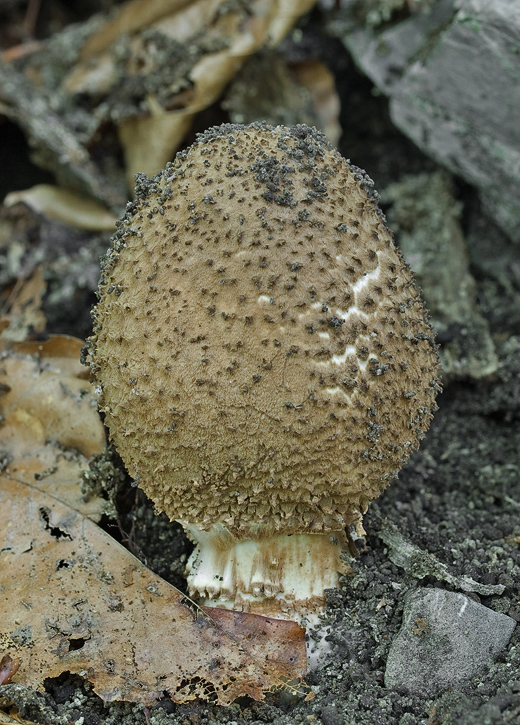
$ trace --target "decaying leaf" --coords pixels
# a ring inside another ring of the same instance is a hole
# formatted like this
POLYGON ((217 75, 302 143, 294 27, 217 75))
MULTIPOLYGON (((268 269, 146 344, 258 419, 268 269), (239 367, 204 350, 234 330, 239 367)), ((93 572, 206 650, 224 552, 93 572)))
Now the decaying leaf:
POLYGON ((37 267, 28 279, 19 278, 11 291, 5 305, 5 315, 2 319, 2 327, 0 331, 2 340, 25 340, 29 333, 42 332, 45 328, 46 322, 45 317, 41 309, 41 303, 46 287, 42 267, 37 267))
POLYGON ((88 468, 88 459, 95 453, 101 452, 105 445, 105 432, 98 413, 92 387, 85 377, 85 369, 79 362, 82 341, 69 336, 51 336, 46 342, 23 341, 10 343, 2 342, 5 348, 0 359, 0 411, 2 418, 0 429, 0 468, 7 477, 36 486, 41 490, 51 492, 97 521, 103 512, 103 501, 96 496, 84 501, 79 485, 82 471, 88 468))
POLYGON ((35 211, 44 215, 49 219, 59 221, 70 226, 91 231, 106 230, 115 230, 116 217, 104 206, 90 198, 62 188, 48 184, 41 184, 21 191, 12 192, 5 197, 4 204, 8 207, 20 202, 25 204, 35 211))
POLYGON ((122 6, 114 18, 104 23, 99 31, 89 38, 81 50, 80 59, 84 61, 99 54, 109 48, 122 34, 132 34, 170 14, 175 13, 190 5, 194 5, 193 0, 134 0, 122 6))
POLYGON ((339 121, 340 107, 341 103, 336 89, 333 74, 319 59, 309 59, 291 65, 291 69, 299 83, 307 89, 310 94, 314 111, 317 117, 317 126, 324 132, 328 139, 334 146, 338 145, 342 130, 339 121))
POLYGON ((97 410, 96 399, 85 368, 79 361, 83 341, 70 336, 52 335, 45 341, 24 340, 29 331, 41 331, 45 326, 45 318, 40 308, 45 285, 42 271, 39 267, 30 279, 22 283, 11 295, 8 315, 1 320, 4 324, 0 333, 0 470, 6 476, 35 485, 42 490, 51 491, 95 520, 99 520, 105 503, 96 495, 85 501, 79 485, 82 472, 88 468, 88 458, 103 450, 105 445, 105 432, 97 410))
POLYGON ((18 670, 21 663, 21 658, 12 659, 8 654, 2 657, 0 661, 0 685, 3 685, 9 683, 18 670))
POLYGON ((40 689, 45 678, 57 676, 65 671, 78 674, 92 681, 95 691, 106 700, 123 699, 151 705, 166 694, 179 703, 199 697, 226 704, 245 694, 261 700, 265 692, 306 674, 304 632, 297 624, 237 612, 195 607, 183 594, 153 573, 89 519, 46 492, 3 476, 0 480, 0 587, 3 615, 0 621, 0 650, 23 661, 12 681, 40 689))
POLYGON ((253 0, 246 5, 228 3, 223 0, 155 0, 151 2, 132 0, 85 42, 80 52, 80 59, 64 81, 63 87, 68 93, 107 97, 115 110, 120 139, 125 153, 128 183, 132 188, 134 174, 141 171, 151 176, 164 166, 177 149, 190 126, 194 115, 214 102, 248 56, 264 46, 277 44, 303 14, 311 8, 316 0, 253 0), (132 109, 128 99, 140 96, 139 106, 132 109), (128 37, 122 63, 121 40, 128 37))
POLYGON ((333 145, 337 146, 341 132, 339 121, 340 103, 333 76, 322 62, 312 57, 300 60, 289 60, 276 49, 268 48, 256 53, 244 63, 243 67, 229 85, 221 105, 229 114, 232 122, 246 124, 261 119, 273 125, 290 125, 302 123, 319 128, 333 145))
MULTIPOLYGON (((7 55, 0 67, 0 111, 20 126, 28 137, 36 164, 52 171, 62 187, 86 194, 119 214, 125 202, 124 177, 129 189, 133 191, 135 173, 154 174, 171 159, 189 130, 195 115, 215 102, 247 58, 261 49, 276 47, 304 13, 311 9, 317 0, 252 0, 248 2, 230 2, 226 0, 129 0, 109 14, 97 16, 85 27, 71 26, 56 34, 45 43, 27 47, 7 55), (118 143, 123 147, 124 169, 114 161, 112 150, 118 143)), ((83 222, 85 215, 76 209, 72 213, 72 223, 83 222)), ((103 223, 103 212, 97 210, 95 224, 103 223)), ((54 213, 58 205, 54 198, 49 208, 54 213)), ((60 214, 68 211, 60 204, 60 214)))
POLYGON ((85 342, 78 338, 68 335, 50 335, 44 340, 25 340, 12 342, 8 345, 10 351, 17 354, 36 356, 42 366, 86 380, 89 376, 89 372, 80 360, 81 355, 85 342))

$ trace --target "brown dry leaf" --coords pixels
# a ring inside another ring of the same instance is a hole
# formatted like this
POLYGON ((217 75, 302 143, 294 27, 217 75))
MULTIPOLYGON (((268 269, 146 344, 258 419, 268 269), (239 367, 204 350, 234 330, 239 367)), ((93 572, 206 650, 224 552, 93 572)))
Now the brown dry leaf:
POLYGON ((183 594, 154 574, 95 524, 103 513, 103 501, 96 496, 84 501, 79 484, 90 457, 104 449, 105 437, 92 388, 79 361, 83 341, 67 336, 52 336, 44 342, 6 339, 12 326, 23 332, 39 310, 44 287, 41 270, 18 290, 0 334, 0 548, 0 679, 41 689, 44 679, 69 671, 88 678, 104 700, 124 699, 151 704, 166 693, 180 703, 200 696, 226 705, 244 694, 262 700, 265 692, 304 675, 306 663, 304 632, 297 624, 229 611, 195 607, 183 594))
POLYGON ((20 657, 14 660, 8 655, 4 655, 0 661, 0 685, 3 685, 9 683, 18 670, 21 663, 20 657))
POLYGON ((298 83, 305 87, 310 94, 313 107, 318 119, 317 124, 332 144, 337 147, 342 131, 339 119, 341 104, 335 85, 334 76, 324 63, 316 59, 308 59, 291 65, 291 69, 298 83))
POLYGON ((29 333, 33 332, 40 333, 45 329, 46 320, 41 308, 41 303, 46 287, 42 267, 37 267, 29 279, 20 278, 11 292, 5 306, 7 314, 1 319, 2 325, 0 332, 2 340, 25 340, 29 333))
MULTIPOLYGON (((20 717, 15 707, 11 707, 9 714, 4 712, 0 711, 0 725, 37 725, 34 721, 30 721, 20 717)), ((10 707, 10 704, 3 705, 1 697, 0 699, 0 707, 10 707)))
POLYGON ((194 114, 183 112, 166 112, 151 96, 148 100, 150 115, 143 117, 134 117, 122 122, 118 129, 120 142, 124 150, 127 173, 127 181, 129 188, 133 187, 135 174, 141 172, 151 177, 159 170, 164 167, 171 158, 191 126, 194 114))
POLYGON ((0 466, 5 476, 36 486, 43 491, 48 491, 98 521, 103 511, 103 501, 95 496, 84 502, 80 487, 82 471, 88 468, 88 460, 93 454, 101 452, 105 445, 105 433, 97 409, 96 400, 90 383, 84 379, 85 369, 78 360, 82 342, 76 338, 65 336, 54 336, 45 342, 13 342, 2 354, 0 361, 0 412, 2 419, 0 430, 0 466))
POLYGON ((59 335, 49 335, 45 341, 34 341, 26 340, 9 343, 9 349, 17 354, 37 356, 44 363, 56 370, 80 378, 88 379, 90 375, 89 369, 79 360, 86 342, 78 338, 68 335, 61 334, 59 335))
POLYGON ((230 611, 196 608, 183 594, 154 574, 88 518, 35 487, 0 476, 0 587, 3 615, 0 621, 0 649, 23 661, 12 682, 40 689, 45 679, 68 671, 90 679, 96 692, 105 700, 129 700, 151 705, 166 694, 179 703, 199 697, 226 704, 245 694, 260 701, 265 692, 306 674, 304 632, 297 624, 230 611))
POLYGON ((111 20, 107 21, 100 30, 87 41, 81 51, 80 56, 81 60, 86 60, 104 51, 123 34, 132 34, 165 16, 178 11, 188 5, 192 4, 192 0, 134 0, 122 6, 118 14, 111 20))
POLYGON ((131 0, 95 34, 86 42, 80 53, 80 61, 65 80, 64 87, 69 93, 109 94, 120 83, 116 48, 125 34, 130 35, 126 65, 127 78, 134 78, 136 84, 141 83, 143 76, 153 77, 159 73, 157 48, 167 49, 171 54, 181 44, 184 48, 183 58, 193 57, 193 62, 185 68, 183 77, 175 77, 171 72, 167 83, 146 94, 141 105, 145 112, 121 118, 118 124, 120 139, 124 150, 128 182, 132 188, 134 174, 140 171, 152 176, 170 160, 190 126, 194 115, 215 101, 248 56, 265 46, 277 44, 304 13, 312 7, 316 0, 251 0, 246 9, 239 4, 232 7, 224 0, 131 0))
POLYGON ((34 211, 44 215, 49 219, 59 221, 70 226, 91 231, 102 231, 107 230, 115 231, 115 223, 117 219, 106 207, 83 194, 78 193, 48 184, 39 184, 28 189, 9 193, 4 200, 5 206, 10 207, 17 203, 23 203, 34 211))

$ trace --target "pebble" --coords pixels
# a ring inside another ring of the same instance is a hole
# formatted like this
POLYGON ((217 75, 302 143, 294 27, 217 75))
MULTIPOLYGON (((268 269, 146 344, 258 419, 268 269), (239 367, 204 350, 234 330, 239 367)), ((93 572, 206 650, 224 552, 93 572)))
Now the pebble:
POLYGON ((517 624, 511 617, 494 611, 476 602, 463 594, 435 588, 425 588, 413 592, 406 597, 401 628, 391 645, 385 673, 385 686, 405 693, 429 697, 470 678, 489 664, 492 658, 506 647, 517 624))

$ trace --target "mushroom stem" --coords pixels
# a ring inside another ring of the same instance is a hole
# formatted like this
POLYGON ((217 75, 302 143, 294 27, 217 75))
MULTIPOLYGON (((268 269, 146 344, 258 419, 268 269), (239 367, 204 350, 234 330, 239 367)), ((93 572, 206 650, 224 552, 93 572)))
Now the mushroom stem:
POLYGON ((262 531, 255 532, 255 539, 237 539, 224 525, 216 524, 208 531, 201 530, 190 524, 184 524, 189 537, 197 544, 187 564, 188 583, 190 594, 206 605, 258 613, 267 616, 282 618, 297 618, 300 611, 305 613, 322 611, 325 604, 325 589, 338 587, 340 574, 347 569, 341 558, 341 553, 346 541, 345 531, 329 532, 322 534, 274 534, 261 539, 262 531))

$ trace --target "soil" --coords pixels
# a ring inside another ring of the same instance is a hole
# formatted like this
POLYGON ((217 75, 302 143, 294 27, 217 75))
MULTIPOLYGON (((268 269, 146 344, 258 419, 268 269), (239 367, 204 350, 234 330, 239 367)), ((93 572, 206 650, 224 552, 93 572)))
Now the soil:
MULTIPOLYGON (((343 581, 341 590, 330 591, 325 618, 330 627, 330 651, 322 665, 306 679, 315 696, 310 702, 283 692, 267 695, 264 704, 244 699, 224 709, 201 701, 179 706, 166 699, 148 712, 141 705, 100 701, 89 684, 67 674, 46 683, 45 693, 35 693, 11 684, 2 689, 0 695, 15 699, 21 716, 39 723, 90 725, 203 725, 208 723, 289 725, 293 723, 335 725, 423 724, 492 725, 520 721, 520 627, 516 628, 508 647, 473 678, 428 700, 417 694, 403 694, 385 687, 385 666, 391 642, 401 626, 404 594, 421 587, 456 588, 431 576, 419 579, 393 563, 379 531, 388 523, 395 525, 406 540, 446 564, 452 576, 469 576, 482 584, 504 584, 502 595, 469 595, 487 607, 520 621, 520 251, 481 212, 474 190, 455 178, 457 202, 463 205, 462 220, 480 312, 489 324, 498 359, 498 370, 487 379, 444 379, 444 391, 438 399, 439 410, 420 449, 364 517, 367 539, 358 541, 359 555, 351 562, 352 574, 343 581)), ((328 38, 318 10, 300 26, 306 40, 335 74, 342 103, 340 151, 374 178, 379 192, 408 173, 432 172, 436 167, 391 125, 385 100, 357 70, 339 40, 328 38)), ((20 273, 36 261, 44 265, 48 286, 44 305, 49 331, 85 336, 89 333, 89 311, 93 302, 100 255, 108 245, 107 235, 74 231, 36 217, 29 224, 22 220, 24 245, 17 266, 3 249, 0 282, 4 297, 20 273)), ((153 512, 153 505, 124 478, 117 501, 119 521, 106 520, 106 529, 125 543, 152 569, 178 587, 184 588, 183 565, 190 546, 179 527, 153 512)), ((48 176, 30 161, 26 140, 13 123, 4 121, 0 141, 0 157, 19 160, 14 175, 11 162, 0 169, 0 187, 3 193, 42 182, 48 176)), ((206 126, 226 119, 219 107, 203 113, 206 126)), ((14 34, 22 3, 10 2, 10 32, 14 34)), ((49 3, 63 23, 70 21, 61 3, 49 3)), ((96 10, 103 3, 89 3, 96 10)))

